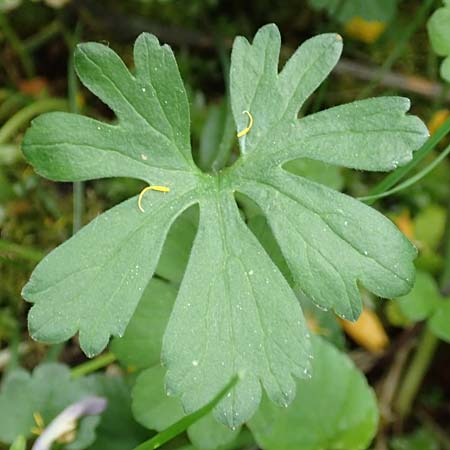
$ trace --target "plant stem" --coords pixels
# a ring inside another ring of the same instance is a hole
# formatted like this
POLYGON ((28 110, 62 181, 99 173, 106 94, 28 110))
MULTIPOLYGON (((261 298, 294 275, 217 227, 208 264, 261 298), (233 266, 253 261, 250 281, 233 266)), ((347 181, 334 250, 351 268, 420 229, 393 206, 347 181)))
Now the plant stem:
POLYGON ((74 234, 83 227, 83 223, 84 201, 84 183, 79 181, 73 183, 73 228, 72 233, 74 234))
POLYGON ((415 354, 408 369, 405 377, 403 381, 396 400, 395 408, 402 420, 410 413, 412 404, 417 394, 424 377, 432 360, 440 340, 434 335, 427 325, 422 334, 415 354))
POLYGON ((4 239, 0 239, 0 253, 12 253, 17 256, 21 258, 26 259, 33 262, 38 262, 44 257, 44 253, 40 251, 33 248, 27 247, 4 239))
MULTIPOLYGON (((421 337, 415 354, 407 371, 397 397, 395 408, 402 420, 410 413, 411 407, 426 373, 431 363, 439 342, 439 338, 434 335, 427 325, 421 337)), ((445 264, 444 273, 441 280, 441 290, 443 293, 450 282, 450 214, 447 217, 446 230, 447 236, 446 243, 445 264)), ((450 213, 450 200, 447 207, 450 213)))
POLYGON ((446 297, 450 295, 450 200, 447 209, 447 222, 446 226, 445 249, 445 253, 446 257, 444 263, 444 267, 442 275, 440 282, 441 290, 442 294, 446 297))
POLYGON ((392 51, 378 71, 378 72, 372 81, 360 94, 359 98, 365 98, 370 96, 386 73, 390 70, 399 57, 403 54, 405 46, 412 36, 428 16, 429 11, 436 0, 424 0, 411 22, 404 29, 397 41, 396 45, 392 51))
POLYGON ((112 363, 117 359, 115 355, 111 352, 107 352, 99 356, 94 359, 81 364, 73 368, 71 371, 72 378, 77 378, 83 376, 98 370, 112 363))
POLYGON ((0 27, 4 35, 9 42, 11 46, 15 51, 20 59, 22 65, 28 78, 32 78, 34 76, 35 70, 32 59, 30 57, 26 49, 22 43, 20 39, 11 26, 5 14, 0 13, 0 27))
MULTIPOLYGON (((79 25, 77 25, 72 37, 66 32, 64 32, 65 38, 69 49, 70 55, 68 66, 68 88, 69 108, 71 113, 79 113, 79 109, 77 101, 78 89, 78 81, 76 75, 74 61, 74 47, 79 39, 81 29, 79 25)), ((81 180, 73 183, 73 234, 80 230, 83 224, 84 200, 84 184, 81 180)))
POLYGON ((12 138, 19 129, 30 121, 35 116, 45 112, 56 110, 68 110, 68 105, 66 99, 56 98, 48 98, 33 103, 25 107, 12 116, 0 129, 0 145, 8 142, 8 140, 12 138))
POLYGON ((2 122, 11 116, 14 112, 30 103, 30 99, 22 93, 18 92, 10 95, 3 100, 0 105, 0 120, 2 122))

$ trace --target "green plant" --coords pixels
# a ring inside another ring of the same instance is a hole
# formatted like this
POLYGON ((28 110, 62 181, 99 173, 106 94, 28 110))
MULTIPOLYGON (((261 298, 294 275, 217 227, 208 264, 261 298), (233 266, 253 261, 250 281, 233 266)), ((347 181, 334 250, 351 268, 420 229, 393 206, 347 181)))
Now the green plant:
POLYGON ((107 400, 107 407, 105 413, 92 413, 81 419, 77 425, 77 433, 66 444, 66 448, 74 450, 88 448, 93 449, 131 449, 150 434, 135 422, 131 414, 129 394, 129 388, 123 378, 118 376, 93 375, 83 378, 75 379, 68 368, 62 364, 48 363, 37 366, 31 375, 23 369, 17 369, 8 374, 2 385, 0 396, 0 442, 13 443, 18 436, 28 439, 42 432, 56 417, 66 407, 89 396, 96 395, 107 400))
POLYGON ((23 153, 39 174, 53 180, 73 181, 122 176, 141 179, 150 185, 139 197, 130 198, 94 220, 48 256, 37 266, 23 292, 24 298, 34 304, 29 314, 29 331, 34 338, 49 343, 61 342, 79 332, 80 346, 90 358, 105 349, 111 335, 122 336, 157 265, 169 229, 178 216, 195 204, 199 204, 199 223, 188 264, 162 340, 162 359, 167 369, 166 387, 174 395, 181 398, 185 412, 195 411, 210 401, 238 372, 242 376, 237 385, 215 408, 215 418, 234 429, 252 417, 260 402, 263 388, 271 400, 286 407, 295 398, 296 384, 293 377, 310 378, 312 351, 308 332, 296 294, 308 296, 319 308, 332 309, 342 317, 355 321, 362 309, 358 283, 382 298, 405 295, 413 285, 415 249, 390 221, 373 209, 345 195, 283 169, 285 162, 305 158, 360 170, 388 171, 407 163, 429 135, 420 119, 405 114, 411 104, 406 98, 390 97, 363 100, 298 119, 300 107, 333 69, 343 48, 340 35, 324 34, 303 43, 278 74, 280 37, 277 27, 269 24, 258 32, 252 44, 238 37, 233 46, 230 73, 231 106, 238 133, 241 156, 234 164, 218 172, 202 173, 193 162, 190 145, 188 100, 170 47, 161 45, 153 35, 143 33, 134 46, 135 71, 132 75, 118 56, 108 46, 92 43, 78 45, 75 55, 75 67, 82 82, 117 114, 118 123, 112 125, 72 113, 48 113, 34 120, 23 141, 23 153), (255 201, 266 218, 290 274, 291 286, 248 227, 235 200, 236 192, 255 201))
POLYGON ((408 320, 412 322, 427 320, 430 330, 438 337, 450 343, 450 301, 440 293, 437 284, 433 278, 429 273, 418 271, 415 285, 411 292, 398 300, 398 305, 401 311, 408 320))
POLYGON ((450 0, 444 0, 444 6, 436 10, 430 18, 427 25, 429 37, 434 51, 440 56, 445 57, 441 65, 441 70, 440 70, 442 78, 450 82, 450 0))
POLYGON ((355 17, 361 17, 366 20, 371 21, 388 21, 392 19, 395 14, 397 5, 397 0, 381 0, 374 2, 369 2, 362 0, 309 0, 310 6, 318 10, 325 10, 329 16, 333 17, 340 22, 346 22, 355 17))
MULTIPOLYGON (((416 352, 404 379, 396 401, 396 408, 401 417, 405 417, 410 413, 413 402, 425 375, 431 363, 440 339, 450 343, 450 300, 441 294, 434 278, 427 272, 418 271, 416 282, 413 289, 406 295, 398 300, 396 305, 403 316, 403 320, 410 323, 426 321, 416 352)), ((446 283, 445 276, 442 283, 446 283)))

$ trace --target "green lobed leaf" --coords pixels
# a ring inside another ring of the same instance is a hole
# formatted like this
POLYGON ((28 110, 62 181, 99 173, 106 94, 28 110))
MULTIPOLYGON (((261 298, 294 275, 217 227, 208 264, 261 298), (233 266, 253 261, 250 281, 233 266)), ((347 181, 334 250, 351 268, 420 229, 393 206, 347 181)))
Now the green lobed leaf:
POLYGON ((31 374, 22 369, 17 369, 8 374, 3 381, 0 396, 0 442, 11 443, 20 435, 27 437, 32 436, 32 428, 36 426, 33 415, 35 413, 39 413, 47 425, 66 407, 90 394, 78 380, 72 380, 70 370, 64 365, 53 363, 39 365, 31 374))
POLYGON ((320 450, 324 449, 343 450, 358 450, 366 448, 377 431, 378 413, 376 399, 373 391, 362 374, 345 354, 341 353, 323 339, 315 336, 313 340, 314 356, 311 380, 297 380, 298 396, 288 408, 281 408, 264 399, 259 410, 248 424, 260 447, 265 450, 320 450))
POLYGON ((344 179, 339 168, 313 159, 302 158, 302 159, 293 160, 285 164, 284 169, 296 175, 301 176, 339 191, 343 189, 344 185, 344 179))
POLYGON ((67 339, 79 331, 80 346, 89 357, 97 354, 105 348, 111 334, 122 336, 148 281, 155 269, 165 237, 176 215, 193 200, 186 186, 180 193, 158 193, 145 197, 144 205, 152 214, 144 214, 137 207, 137 199, 133 197, 99 216, 69 240, 55 250, 37 266, 23 292, 24 298, 36 304, 29 312, 29 330, 33 338, 53 343, 67 339))
POLYGON ((401 295, 409 291, 414 281, 414 267, 412 262, 417 252, 406 238, 400 234, 394 224, 371 208, 349 197, 299 177, 288 174, 277 168, 267 172, 260 179, 243 182, 241 189, 245 194, 255 199, 265 214, 289 266, 297 287, 316 304, 326 309, 333 308, 336 313, 351 320, 357 319, 361 310, 361 302, 357 281, 361 282, 367 289, 382 297, 388 297, 389 293, 396 292, 401 295))
POLYGON ((272 400, 282 404, 288 404, 295 395, 295 385, 291 374, 302 377, 308 372, 310 351, 307 331, 299 305, 292 290, 253 235, 244 224, 231 194, 221 194, 216 200, 206 199, 200 203, 200 224, 186 272, 163 340, 162 359, 168 370, 166 381, 167 387, 176 395, 180 395, 187 413, 196 410, 224 386, 235 373, 243 372, 243 378, 229 396, 220 403, 215 412, 217 418, 233 427, 243 422, 254 413, 261 399, 261 382, 272 400), (184 324, 189 324, 188 328, 181 334, 184 324))
POLYGON ((154 271, 177 284, 182 268, 172 280, 163 264, 157 265, 165 241, 176 218, 195 203, 199 205, 199 225, 187 267, 164 337, 162 357, 167 367, 166 386, 181 399, 185 412, 199 410, 238 372, 243 378, 215 409, 215 418, 232 427, 238 427, 256 411, 264 388, 271 400, 286 405, 295 397, 295 377, 308 377, 310 348, 307 329, 297 298, 284 277, 243 219, 233 196, 242 193, 257 203, 264 214, 296 284, 314 303, 356 320, 361 307, 358 283, 380 296, 391 297, 405 294, 413 284, 415 249, 388 219, 356 200, 283 169, 285 162, 306 158, 338 166, 377 171, 390 170, 407 162, 429 134, 420 119, 405 114, 409 107, 409 100, 395 97, 363 100, 298 119, 301 106, 332 70, 342 51, 342 39, 334 34, 320 35, 303 43, 278 74, 280 36, 275 24, 260 29, 251 44, 243 38, 237 38, 233 47, 230 80, 231 104, 237 132, 246 129, 249 111, 253 118, 253 127, 238 140, 242 155, 234 165, 214 175, 203 174, 194 164, 190 150, 188 102, 172 52, 147 33, 140 36, 135 45, 136 71, 133 75, 111 49, 99 44, 81 44, 76 51, 76 69, 83 83, 115 112, 119 122, 112 126, 81 116, 57 113, 36 119, 24 138, 23 152, 39 173, 54 180, 69 181, 118 176, 132 177, 170 188, 170 193, 148 191, 143 198, 144 213, 139 210, 136 196, 101 215, 39 263, 24 291, 24 298, 34 304, 28 317, 32 337, 48 342, 61 342, 78 332, 82 349, 91 356, 103 350, 111 335, 122 336, 154 271))

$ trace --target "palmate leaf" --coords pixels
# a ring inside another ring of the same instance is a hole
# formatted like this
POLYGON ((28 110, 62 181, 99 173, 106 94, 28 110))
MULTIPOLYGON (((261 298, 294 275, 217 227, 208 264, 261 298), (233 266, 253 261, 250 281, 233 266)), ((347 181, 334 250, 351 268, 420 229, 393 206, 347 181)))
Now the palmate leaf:
POLYGON ((68 181, 125 175, 170 188, 170 193, 148 191, 143 199, 144 212, 139 211, 136 196, 104 213, 39 263, 22 294, 33 304, 29 317, 31 336, 47 342, 60 342, 79 331, 80 345, 90 357, 105 348, 110 335, 122 335, 156 266, 166 235, 174 220, 193 204, 199 204, 199 225, 184 278, 163 339, 162 358, 167 368, 166 386, 180 397, 187 413, 207 404, 237 371, 244 377, 215 410, 216 418, 232 427, 240 425, 256 411, 264 388, 271 400, 286 405, 295 397, 295 378, 309 375, 310 342, 300 307, 290 286, 244 221, 233 196, 241 192, 256 201, 265 214, 298 288, 319 306, 332 309, 350 319, 356 319, 361 308, 357 283, 380 295, 390 297, 404 295, 413 284, 415 249, 388 219, 352 198, 283 170, 283 164, 295 159, 306 158, 351 168, 381 171, 406 163, 427 137, 427 129, 419 119, 405 115, 410 101, 394 97, 364 100, 298 119, 300 107, 335 66, 343 47, 340 37, 330 33, 305 41, 278 74, 280 35, 275 25, 264 26, 251 44, 241 37, 234 44, 231 68, 231 104, 238 132, 247 127, 247 110, 254 118, 253 128, 239 139, 242 156, 234 165, 215 175, 204 174, 193 164, 189 141, 189 116, 186 96, 170 47, 162 46, 149 34, 140 35, 135 46, 136 73, 132 75, 110 48, 97 44, 81 44, 76 51, 76 68, 83 83, 117 113, 118 125, 109 125, 73 114, 50 114, 36 119, 24 139, 23 150, 38 172, 53 180, 68 181))

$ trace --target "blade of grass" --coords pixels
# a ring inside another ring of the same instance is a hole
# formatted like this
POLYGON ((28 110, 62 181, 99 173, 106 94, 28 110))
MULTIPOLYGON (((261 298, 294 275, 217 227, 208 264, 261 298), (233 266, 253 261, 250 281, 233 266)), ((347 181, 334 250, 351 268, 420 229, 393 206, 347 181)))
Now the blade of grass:
POLYGON ((33 62, 25 47, 19 37, 15 32, 13 28, 10 24, 5 14, 0 12, 0 28, 11 46, 17 54, 20 60, 24 70, 28 78, 32 78, 35 74, 35 70, 33 62))
MULTIPOLYGON (((400 181, 412 170, 425 159, 428 155, 447 135, 450 131, 450 116, 424 144, 420 149, 415 152, 412 160, 404 166, 398 168, 387 176, 370 191, 369 196, 376 196, 390 189, 400 181)), ((366 203, 370 205, 374 203, 375 199, 371 200, 367 200, 366 203)))
POLYGON ((23 108, 11 117, 0 129, 0 145, 6 143, 25 125, 34 117, 42 113, 55 110, 61 110, 68 111, 68 104, 65 99, 57 98, 47 98, 33 103, 23 108))
POLYGON ((442 294, 446 297, 450 295, 450 201, 448 201, 447 208, 447 220, 445 234, 444 247, 445 255, 444 266, 441 277, 440 282, 440 286, 442 294))
POLYGON ((376 195, 371 195, 363 197, 357 198, 362 201, 371 200, 371 201, 391 195, 407 188, 411 186, 422 179, 436 167, 437 167, 442 160, 450 153, 450 146, 448 146, 442 153, 427 166, 417 174, 411 177, 402 183, 398 184, 397 186, 392 189, 388 190, 376 195))
POLYGON ((185 431, 190 426, 199 420, 211 411, 235 385, 239 381, 239 376, 235 375, 230 381, 217 395, 211 402, 193 413, 181 419, 155 436, 139 445, 133 450, 155 450, 185 431))
POLYGON ((59 20, 54 20, 40 29, 37 33, 33 35, 24 41, 24 45, 25 49, 31 52, 37 49, 43 45, 59 33, 61 32, 61 26, 59 20))
POLYGON ((40 251, 33 248, 27 247, 4 239, 0 239, 0 254, 7 254, 9 253, 21 258, 34 262, 38 262, 46 255, 40 251))
POLYGON ((14 92, 1 102, 0 107, 0 121, 4 121, 16 111, 21 108, 25 106, 30 103, 30 98, 23 94, 19 92, 14 92))

